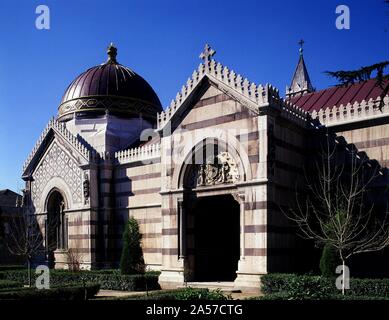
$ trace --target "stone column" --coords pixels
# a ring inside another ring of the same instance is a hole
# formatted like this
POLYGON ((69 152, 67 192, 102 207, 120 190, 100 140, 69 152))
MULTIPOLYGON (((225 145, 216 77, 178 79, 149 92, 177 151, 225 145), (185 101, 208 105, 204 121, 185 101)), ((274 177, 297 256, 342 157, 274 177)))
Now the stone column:
POLYGON ((171 230, 175 229, 176 233, 172 234, 172 233, 162 235, 162 266, 161 273, 159 277, 159 282, 162 288, 174 288, 184 283, 184 259, 181 259, 185 252, 180 250, 184 248, 182 245, 185 241, 182 232, 183 231, 181 226, 183 218, 182 216, 182 211, 179 205, 181 201, 177 200, 182 198, 182 194, 178 199, 175 195, 167 194, 162 194, 162 230, 171 230))
POLYGON ((266 198, 266 183, 260 185, 245 187, 244 192, 240 192, 237 197, 240 205, 240 226, 241 234, 240 241, 241 253, 238 265, 237 276, 234 282, 235 288, 248 292, 260 292, 260 277, 267 272, 267 259, 266 255, 267 251, 266 218, 267 211, 264 199, 266 198))
POLYGON ((186 254, 186 215, 182 199, 178 199, 179 223, 179 259, 185 260, 186 254))
POLYGON ((243 193, 234 193, 232 195, 237 202, 239 203, 240 209, 240 261, 243 261, 245 258, 245 227, 244 229, 245 223, 245 210, 244 205, 245 207, 245 194, 243 193))

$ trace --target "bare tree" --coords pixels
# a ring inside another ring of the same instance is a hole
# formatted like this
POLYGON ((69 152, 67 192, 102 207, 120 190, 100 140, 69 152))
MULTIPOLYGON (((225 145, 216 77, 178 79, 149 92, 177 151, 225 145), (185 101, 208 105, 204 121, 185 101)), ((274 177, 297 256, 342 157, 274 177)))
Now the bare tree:
POLYGON ((46 240, 40 226, 44 224, 42 220, 39 224, 38 217, 34 213, 30 213, 26 205, 26 192, 24 191, 23 201, 16 203, 20 211, 18 215, 13 218, 9 223, 5 237, 5 244, 10 253, 17 256, 23 257, 27 263, 28 271, 28 280, 30 288, 32 284, 31 267, 34 258, 40 254, 45 254, 51 250, 55 250, 56 243, 47 243, 47 235, 51 234, 55 235, 56 231, 57 221, 52 220, 49 226, 47 222, 45 228, 46 240))
POLYGON ((84 259, 84 255, 81 251, 78 245, 77 247, 68 249, 66 253, 67 257, 67 262, 68 268, 70 271, 77 272, 81 270, 81 263, 82 265, 84 259))
POLYGON ((292 209, 288 212, 284 212, 286 216, 297 224, 304 238, 311 239, 321 246, 328 245, 335 248, 342 262, 343 268, 343 281, 342 294, 344 294, 345 274, 345 265, 349 258, 357 254, 381 250, 389 244, 389 231, 387 203, 380 209, 374 204, 377 193, 380 189, 379 183, 382 178, 380 168, 362 152, 358 152, 354 145, 348 145, 342 139, 331 134, 328 131, 320 145, 319 157, 314 160, 310 169, 305 175, 307 190, 303 193, 297 193, 296 209, 292 209))

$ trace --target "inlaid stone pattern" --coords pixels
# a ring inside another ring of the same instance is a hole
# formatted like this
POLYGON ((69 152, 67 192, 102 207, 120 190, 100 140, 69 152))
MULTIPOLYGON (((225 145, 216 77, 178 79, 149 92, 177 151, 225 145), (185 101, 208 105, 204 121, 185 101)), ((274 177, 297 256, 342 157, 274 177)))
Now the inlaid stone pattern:
POLYGON ((44 189, 51 179, 55 177, 60 177, 65 181, 72 193, 72 198, 74 203, 79 203, 83 200, 81 198, 82 192, 82 172, 75 161, 56 143, 54 142, 47 154, 45 158, 36 171, 34 175, 34 179, 32 191, 32 196, 36 204, 38 199, 39 200, 44 189))

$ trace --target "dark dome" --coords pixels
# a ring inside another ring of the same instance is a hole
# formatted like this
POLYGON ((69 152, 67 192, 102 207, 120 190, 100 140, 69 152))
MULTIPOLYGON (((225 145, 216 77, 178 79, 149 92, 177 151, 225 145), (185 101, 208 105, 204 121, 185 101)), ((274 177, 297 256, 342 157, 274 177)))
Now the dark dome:
POLYGON ((75 113, 95 113, 108 112, 138 116, 141 114, 147 117, 156 118, 156 114, 162 110, 161 104, 158 97, 150 85, 140 76, 130 69, 118 63, 116 60, 117 49, 111 45, 107 52, 109 57, 106 63, 91 68, 78 76, 69 86, 64 94, 59 107, 58 118, 64 118, 75 113))

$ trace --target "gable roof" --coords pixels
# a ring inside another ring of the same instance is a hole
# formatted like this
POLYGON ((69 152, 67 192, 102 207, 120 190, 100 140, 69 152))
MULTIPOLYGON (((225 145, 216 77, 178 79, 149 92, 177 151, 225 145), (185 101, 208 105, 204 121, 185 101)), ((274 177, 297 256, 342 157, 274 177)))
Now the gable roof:
POLYGON ((16 207, 17 199, 21 199, 22 196, 19 194, 9 189, 2 189, 4 190, 0 190, 0 207, 16 207))
POLYGON ((324 110, 328 108, 338 107, 341 105, 345 106, 349 104, 360 103, 363 101, 367 102, 371 100, 376 100, 383 97, 388 94, 389 88, 389 80, 384 80, 381 86, 378 84, 376 79, 371 79, 366 81, 357 83, 347 86, 336 86, 323 90, 306 94, 301 96, 297 96, 287 99, 287 100, 303 109, 304 110, 311 113, 315 111, 324 110))
POLYGON ((205 78, 209 79, 212 83, 216 85, 219 90, 230 96, 254 112, 259 114, 259 107, 268 105, 273 101, 279 103, 282 99, 280 98, 278 89, 269 84, 264 86, 255 84, 232 70, 211 58, 215 52, 206 44, 204 51, 200 56, 201 58, 206 57, 203 62, 199 65, 198 69, 193 71, 192 75, 182 87, 181 91, 177 93, 176 97, 166 109, 157 115, 157 130, 161 131, 171 120, 182 112, 182 108, 185 108, 186 103, 205 78), (213 54, 208 54, 211 49, 213 54))
POLYGON ((92 159, 97 155, 95 150, 90 146, 85 143, 79 136, 74 136, 66 127, 64 123, 60 122, 53 118, 52 118, 47 125, 43 131, 30 154, 24 164, 23 169, 23 178, 27 177, 32 171, 37 159, 44 152, 48 146, 51 138, 54 133, 61 137, 68 143, 88 162, 92 159))

